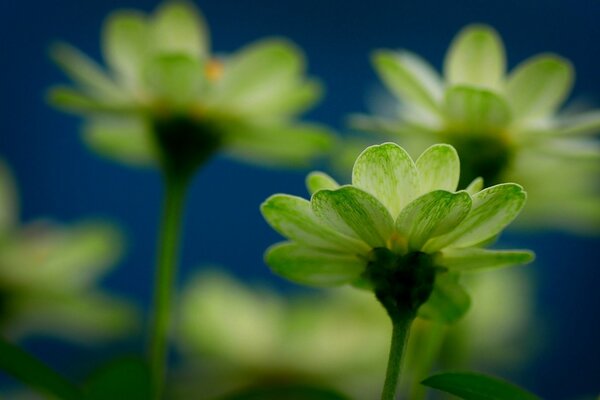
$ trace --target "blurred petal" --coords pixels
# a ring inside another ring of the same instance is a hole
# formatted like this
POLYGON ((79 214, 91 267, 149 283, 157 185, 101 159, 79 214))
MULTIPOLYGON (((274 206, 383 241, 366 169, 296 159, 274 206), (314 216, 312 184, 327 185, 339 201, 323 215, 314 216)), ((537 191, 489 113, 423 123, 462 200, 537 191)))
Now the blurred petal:
POLYGON ((16 185, 13 179, 9 169, 5 163, 0 159, 0 238, 14 227, 18 221, 18 212, 19 214, 18 206, 16 185))
POLYGON ((304 284, 316 286, 331 286, 349 283, 359 277, 366 265, 365 261, 346 253, 335 253, 302 246, 294 243, 285 242, 268 248, 265 258, 267 263, 275 273, 294 282, 304 284))
POLYGON ((148 86, 159 100, 176 107, 183 107, 188 106, 197 99, 204 83, 203 68, 202 64, 197 60, 186 55, 178 54, 170 54, 168 55, 161 55, 152 59, 144 66, 145 80, 148 86))
POLYGON ((507 98, 515 118, 534 117, 539 117, 548 115, 555 111, 565 100, 572 88, 574 77, 573 68, 567 60, 553 54, 546 54, 532 57, 519 65, 509 76, 507 84, 507 98))
POLYGON ((331 177, 325 173, 316 171, 309 174, 306 179, 306 185, 308 190, 311 195, 320 190, 334 190, 339 188, 339 184, 331 177))
POLYGON ((82 93, 79 91, 65 87, 53 87, 48 94, 48 101, 53 105, 66 111, 74 112, 102 114, 104 113, 117 114, 121 113, 124 114, 137 111, 133 104, 126 105, 119 103, 115 103, 105 99, 100 100, 82 93))
POLYGON ((469 184, 465 190, 470 195, 472 196, 483 189, 484 183, 483 178, 479 177, 477 177, 469 184))
POLYGON ((435 190, 444 190, 452 192, 456 190, 460 175, 460 163, 458 155, 454 147, 444 144, 438 144, 432 146, 425 150, 417 160, 416 165, 419 175, 421 193, 425 193, 435 190))
POLYGON ((456 275, 447 273, 439 274, 436 278, 434 289, 428 301, 419 308, 418 312, 418 316, 422 318, 448 324, 452 324, 461 318, 468 310, 471 304, 470 296, 468 294, 459 283, 456 275))
POLYGON ((396 218, 402 208, 417 196, 419 188, 418 174, 415 164, 406 151, 394 143, 387 143, 369 147, 360 154, 353 167, 352 178, 353 185, 374 195, 389 211, 393 218, 396 218))
POLYGON ((451 85, 470 85, 486 87, 492 89, 498 89, 501 85, 505 72, 506 64, 503 44, 498 34, 491 27, 484 25, 469 25, 456 36, 451 45, 446 57, 444 68, 446 78, 451 85))
POLYGON ((372 247, 384 247, 393 231, 393 220, 388 211, 378 200, 368 193, 351 186, 345 186, 333 191, 323 190, 315 193, 311 201, 311 207, 319 219, 328 227, 345 235, 360 238, 372 247))
POLYGON ((600 113, 599 109, 594 111, 586 112, 573 116, 560 118, 558 121, 558 134, 566 136, 587 135, 594 135, 600 133, 600 113))
POLYGON ((153 34, 152 38, 154 46, 159 53, 178 53, 185 54, 196 59, 204 57, 209 53, 209 35, 204 18, 196 7, 191 2, 178 0, 164 2, 156 11, 153 23, 153 34))
POLYGON ((459 248, 455 249, 444 249, 436 258, 436 265, 448 268, 449 270, 458 272, 475 271, 487 268, 499 268, 532 262, 535 257, 534 252, 523 250, 489 250, 478 248, 459 248))
POLYGON ((511 114, 508 106, 502 98, 492 92, 485 90, 462 86, 451 87, 446 93, 445 104, 445 110, 450 129, 458 134, 462 133, 469 134, 476 134, 485 133, 490 130, 497 132, 506 126, 511 120, 511 114))

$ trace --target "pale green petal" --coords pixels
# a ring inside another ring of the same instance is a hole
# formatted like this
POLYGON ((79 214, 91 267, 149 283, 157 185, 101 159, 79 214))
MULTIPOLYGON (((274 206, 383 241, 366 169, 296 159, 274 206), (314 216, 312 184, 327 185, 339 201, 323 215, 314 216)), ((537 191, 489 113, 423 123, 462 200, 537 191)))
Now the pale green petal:
POLYGON ((226 136, 226 152, 235 158, 244 160, 268 166, 297 167, 308 167, 315 158, 326 154, 333 146, 335 142, 335 135, 327 128, 319 125, 306 123, 291 125, 263 125, 259 124, 255 125, 236 123, 225 123, 223 127, 223 132, 226 136))
POLYGON ((474 134, 479 134, 491 131, 496 132, 501 130, 508 125, 511 120, 511 112, 506 102, 500 97, 491 91, 463 86, 451 87, 446 93, 445 104, 445 112, 449 125, 449 129, 457 133, 474 134))
POLYGON ((60 43, 52 46, 50 50, 50 54, 53 60, 63 71, 66 75, 91 96, 98 99, 122 103, 127 100, 127 94, 112 80, 107 76, 95 62, 76 49, 64 43, 60 43))
POLYGON ((152 26, 153 30, 152 41, 157 52, 164 53, 183 53, 195 58, 205 57, 209 52, 209 35, 204 18, 196 7, 191 2, 176 0, 164 2, 157 10, 155 14, 152 26))
POLYGON ((203 86, 205 82, 203 74, 203 67, 200 61, 182 54, 170 54, 157 56, 147 62, 144 68, 144 75, 145 81, 148 87, 159 101, 167 103, 164 106, 175 107, 184 107, 188 106, 196 100, 200 94, 203 86))
POLYGON ((103 50, 104 56, 107 62, 120 77, 122 82, 130 89, 136 89, 141 80, 142 70, 145 58, 148 56, 150 42, 149 38, 150 30, 147 19, 143 14, 135 11, 117 11, 109 16, 105 23, 103 31, 103 50))
POLYGON ((574 79, 574 71, 569 61, 558 56, 550 54, 545 54, 530 58, 515 68, 508 78, 506 93, 508 101, 515 118, 534 117, 539 117, 551 114, 563 103, 571 90, 574 79))
POLYGON ((563 117, 558 120, 558 134, 566 136, 585 135, 594 135, 600 133, 600 110, 595 110, 593 111, 586 112, 573 116, 563 117))
POLYGON ((55 87, 50 89, 48 96, 48 102, 54 106, 63 110, 76 113, 113 114, 125 114, 134 112, 138 109, 132 104, 115 103, 105 99, 101 100, 73 89, 65 87, 55 87))
POLYGON ((311 200, 311 206, 315 214, 324 224, 345 235, 359 238, 373 247, 384 247, 393 231, 393 220, 388 211, 378 200, 368 193, 352 186, 345 186, 333 191, 323 190, 315 193, 311 200))
POLYGON ((506 64, 503 44, 497 32, 487 25, 470 25, 463 29, 454 39, 446 56, 444 67, 445 76, 449 83, 453 85, 461 84, 479 86, 495 89, 500 88, 505 72, 506 64))
POLYGON ((474 271, 487 268, 499 268, 532 262, 535 256, 533 252, 524 250, 489 250, 478 248, 457 248, 453 249, 445 249, 435 257, 435 263, 440 266, 445 267, 452 271, 462 272, 469 271, 474 271))
POLYGON ((428 252, 433 252, 449 246, 456 247, 466 247, 475 245, 500 233, 511 221, 515 219, 525 203, 526 195, 521 186, 513 183, 507 183, 494 186, 477 193, 472 197, 473 203, 471 211, 458 227, 447 234, 431 240, 424 249, 428 252))
POLYGON ((311 209, 310 202, 302 198, 288 195, 277 194, 270 197, 261 205, 261 211, 264 217, 273 228, 282 235, 301 244, 316 248, 344 251, 356 254, 368 252, 368 248, 364 243, 332 230, 323 224, 313 213, 311 209))
POLYGON ((467 312, 470 307, 471 303, 470 297, 460 284, 458 278, 455 274, 444 273, 436 276, 434 289, 428 301, 419 308, 418 312, 418 316, 422 318, 448 324, 454 323, 458 320, 467 312))
POLYGON ((273 272, 285 278, 297 283, 316 286, 334 286, 351 282, 360 276, 366 265, 365 261, 347 253, 337 253, 306 247, 294 243, 287 242, 271 246, 267 251, 265 257, 266 262, 271 268, 273 272))
POLYGON ((419 174, 420 182, 420 189, 421 193, 426 193, 435 190, 455 191, 457 187, 460 175, 460 163, 458 155, 454 147, 446 144, 438 144, 430 147, 422 153, 415 163, 419 174))
POLYGON ((406 151, 396 144, 392 143, 386 143, 369 147, 360 154, 353 167, 352 178, 353 185, 372 194, 388 209, 393 218, 396 218, 402 208, 418 195, 419 187, 419 180, 416 166, 406 151))
POLYGON ((11 229, 16 225, 18 217, 18 206, 16 186, 9 169, 1 159, 0 162, 0 237, 11 229))
POLYGON ((409 251, 419 251, 429 239, 446 233, 452 231, 467 215, 471 208, 471 197, 465 192, 451 193, 446 191, 439 190, 428 193, 414 200, 405 207, 400 214, 396 222, 396 228, 399 234, 408 238, 409 251))
POLYGON ((396 95, 406 103, 413 103, 425 108, 436 113, 439 111, 439 103, 442 97, 443 92, 441 79, 437 73, 423 60, 415 54, 405 51, 398 52, 381 50, 373 54, 372 62, 380 77, 389 89, 396 95))
POLYGON ((330 176, 322 172, 316 171, 309 174, 306 179, 306 185, 308 190, 311 195, 320 190, 333 190, 338 189, 340 185, 330 176))
POLYGON ((483 178, 479 177, 477 177, 467 186, 465 190, 468 194, 472 196, 474 195, 483 189, 484 185, 484 183, 483 178))

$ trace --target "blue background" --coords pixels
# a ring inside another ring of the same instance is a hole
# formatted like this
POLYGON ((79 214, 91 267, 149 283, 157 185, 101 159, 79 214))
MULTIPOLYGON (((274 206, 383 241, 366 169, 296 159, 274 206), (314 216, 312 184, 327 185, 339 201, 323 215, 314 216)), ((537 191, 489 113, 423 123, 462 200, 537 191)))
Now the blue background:
MULTIPOLYGON (((21 216, 24 222, 44 215, 68 222, 91 216, 106 217, 119 223, 130 238, 128 251, 118 270, 105 280, 105 286, 148 308, 154 264, 155 235, 162 188, 156 171, 131 169, 104 160, 87 151, 78 138, 79 119, 54 111, 44 101, 45 90, 52 84, 67 81, 47 58, 48 44, 61 38, 100 60, 99 37, 103 17, 115 8, 133 7, 151 11, 156 1, 73 0, 33 1, 1 0, 0 5, 0 156, 6 159, 16 174, 21 192, 21 216)), ((272 35, 288 36, 307 52, 310 73, 325 82, 328 91, 324 101, 306 117, 342 129, 346 113, 365 110, 365 95, 377 82, 368 60, 368 53, 375 48, 407 48, 420 54, 439 68, 450 39, 466 23, 483 22, 493 25, 501 33, 507 48, 509 67, 538 52, 553 51, 571 60, 577 68, 577 81, 572 98, 600 99, 600 23, 600 1, 568 1, 497 0, 493 1, 359 1, 287 0, 221 1, 208 0, 198 3, 208 20, 215 51, 232 51, 253 40, 272 35)), ((531 236, 508 236, 508 242, 537 250, 539 262, 534 267, 539 280, 538 312, 548 323, 549 333, 545 349, 525 374, 513 378, 548 399, 562 399, 600 392, 600 317, 598 313, 600 278, 598 270, 598 238, 584 238, 558 233, 531 236)), ((184 279, 200 264, 212 263, 226 266, 240 276, 271 281, 286 290, 295 290, 270 275, 262 260, 263 249, 280 238, 263 222, 257 206, 273 192, 304 194, 304 171, 267 170, 217 158, 198 174, 189 197, 180 279, 184 279)), ((50 346, 31 344, 33 350, 53 359, 73 351, 58 342, 50 346)))

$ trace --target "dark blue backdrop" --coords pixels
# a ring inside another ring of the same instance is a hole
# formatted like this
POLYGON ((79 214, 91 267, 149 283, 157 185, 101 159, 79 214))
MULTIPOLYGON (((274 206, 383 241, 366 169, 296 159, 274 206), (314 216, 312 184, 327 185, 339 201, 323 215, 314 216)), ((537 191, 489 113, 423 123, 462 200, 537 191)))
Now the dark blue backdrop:
MULTIPOLYGON (((0 154, 14 169, 20 186, 23 221, 40 216, 51 216, 66 222, 89 216, 108 217, 120 223, 130 237, 129 250, 119 270, 106 280, 106 286, 131 298, 147 308, 153 274, 155 234, 161 190, 156 172, 129 169, 102 159, 85 150, 78 137, 79 119, 53 111, 44 102, 44 92, 49 85, 66 80, 47 59, 47 45, 57 38, 68 41, 92 56, 99 57, 99 33, 104 16, 117 7, 134 7, 150 11, 157 3, 152 0, 85 0, 26 1, 6 0, 0 1, 0 116, 0 154)), ((439 67, 450 39, 465 23, 486 22, 498 29, 506 43, 510 67, 536 52, 554 51, 572 60, 578 70, 574 96, 599 100, 600 32, 600 1, 562 1, 502 0, 487 1, 381 0, 358 1, 288 0, 221 1, 207 0, 199 3, 209 22, 216 51, 231 51, 254 39, 272 35, 287 35, 307 52, 310 72, 324 81, 328 89, 326 98, 308 117, 342 129, 345 113, 364 110, 365 93, 377 82, 368 61, 368 53, 376 47, 404 47, 417 52, 439 67)), ((511 241, 538 251, 539 313, 549 321, 548 348, 519 381, 549 399, 574 398, 579 395, 598 393, 600 320, 598 313, 600 279, 597 260, 598 239, 548 233, 542 237, 510 237, 511 241)), ((268 272, 262 261, 262 251, 279 238, 263 221, 257 209, 260 202, 274 192, 303 194, 304 172, 265 170, 217 158, 197 176, 189 200, 182 265, 184 278, 200 263, 216 263, 229 267, 240 276, 271 280, 289 290, 268 272)))

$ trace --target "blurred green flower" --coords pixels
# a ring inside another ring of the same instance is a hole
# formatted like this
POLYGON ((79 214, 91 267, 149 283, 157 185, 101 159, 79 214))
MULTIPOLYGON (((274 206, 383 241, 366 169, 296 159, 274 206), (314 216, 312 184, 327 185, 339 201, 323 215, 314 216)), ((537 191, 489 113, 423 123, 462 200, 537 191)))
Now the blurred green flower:
POLYGON ((104 70, 83 54, 64 43, 52 47, 52 58, 74 82, 76 88, 56 87, 50 93, 51 102, 61 108, 83 115, 86 119, 85 139, 94 150, 123 162, 141 165, 153 164, 173 156, 168 152, 176 152, 178 157, 196 158, 198 163, 220 149, 237 158, 264 164, 306 165, 311 158, 330 148, 332 137, 327 129, 317 125, 296 122, 295 117, 310 107, 321 95, 320 84, 304 77, 305 61, 300 49, 284 39, 266 39, 251 44, 228 56, 211 54, 207 27, 201 13, 188 1, 166 1, 151 16, 130 10, 115 11, 105 22, 102 37, 102 51, 109 70, 104 70))
POLYGON ((119 232, 105 223, 80 223, 70 227, 61 227, 47 221, 38 221, 20 227, 17 220, 18 211, 14 185, 7 168, 0 162, 0 332, 6 336, 19 337, 30 334, 49 334, 62 336, 83 343, 112 338, 128 333, 136 326, 136 314, 134 309, 124 301, 113 298, 94 288, 94 284, 117 261, 122 249, 119 232))
POLYGON ((525 203, 526 195, 520 186, 512 183, 500 184, 480 191, 482 183, 478 178, 464 191, 455 192, 460 172, 458 155, 451 145, 432 145, 414 162, 402 148, 392 142, 367 148, 356 160, 352 174, 353 185, 341 186, 323 173, 310 174, 307 181, 309 189, 313 194, 310 201, 294 196, 278 194, 267 199, 261 207, 262 213, 272 227, 292 241, 271 246, 266 253, 266 261, 275 273, 298 283, 319 286, 330 286, 348 283, 372 289, 386 309, 405 308, 410 315, 418 310, 420 316, 448 322, 456 320, 469 308, 469 298, 458 282, 458 273, 530 262, 533 256, 532 252, 515 250, 506 251, 486 250, 481 247, 495 238, 517 215, 525 203))
POLYGON ((460 187, 465 187, 472 179, 481 176, 488 185, 506 181, 515 182, 527 187, 529 198, 522 222, 539 226, 552 226, 583 230, 600 228, 599 176, 600 170, 600 145, 593 135, 600 131, 600 111, 574 112, 557 112, 571 91, 574 78, 573 68, 568 61, 554 54, 540 54, 524 61, 507 75, 504 45, 494 29, 484 25, 471 25, 464 28, 453 41, 445 57, 443 78, 423 59, 408 51, 379 50, 373 54, 373 64, 383 83, 401 103, 385 106, 392 115, 379 117, 356 116, 352 123, 358 129, 383 134, 389 139, 400 140, 414 155, 433 143, 450 143, 458 150, 462 161, 460 187), (552 176, 552 184, 548 184, 548 176, 552 176))

